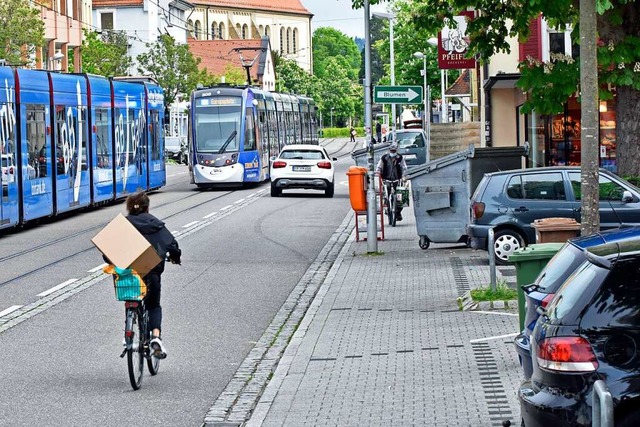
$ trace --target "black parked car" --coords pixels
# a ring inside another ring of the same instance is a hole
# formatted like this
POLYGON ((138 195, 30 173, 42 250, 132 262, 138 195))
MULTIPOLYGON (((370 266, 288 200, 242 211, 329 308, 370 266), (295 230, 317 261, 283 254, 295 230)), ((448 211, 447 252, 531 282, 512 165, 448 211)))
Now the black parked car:
MULTIPOLYGON (((495 242, 492 250, 498 264, 506 264, 510 255, 516 250, 535 242, 535 230, 529 225, 537 219, 556 217, 571 218, 581 222, 581 172, 579 167, 546 167, 544 168, 522 169, 490 173, 485 175, 474 192, 471 202, 471 218, 467 230, 471 246, 476 249, 487 249, 488 230, 493 228, 495 233, 495 242)), ((618 228, 621 224, 640 225, 640 189, 621 178, 601 168, 599 175, 600 217, 601 229, 618 228)))
POLYGON ((522 425, 529 427, 590 426, 592 421, 592 395, 594 382, 599 379, 604 380, 613 397, 615 425, 627 427, 640 425, 640 314, 640 239, 610 243, 586 250, 587 260, 566 281, 546 309, 538 309, 542 313, 532 334, 531 345, 533 373, 531 379, 521 385, 518 394, 521 407, 522 425))
POLYGON ((534 282, 523 286, 526 304, 526 313, 524 321, 524 329, 514 340, 522 368, 526 379, 530 378, 532 369, 530 350, 530 337, 539 316, 538 307, 546 307, 565 280, 587 259, 584 249, 591 248, 607 243, 629 240, 640 240, 640 227, 626 227, 613 229, 571 239, 562 247, 539 274, 534 282))

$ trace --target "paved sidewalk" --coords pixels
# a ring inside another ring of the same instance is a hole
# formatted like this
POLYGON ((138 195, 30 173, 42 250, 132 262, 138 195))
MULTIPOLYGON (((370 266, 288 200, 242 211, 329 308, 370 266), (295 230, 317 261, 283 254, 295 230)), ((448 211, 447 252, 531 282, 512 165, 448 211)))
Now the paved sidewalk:
POLYGON ((428 250, 419 249, 413 207, 403 210, 404 219, 396 228, 386 227, 386 240, 377 242, 382 255, 368 256, 366 241, 355 242, 355 230, 350 236, 289 344, 246 426, 405 426, 501 426, 504 420, 519 425, 519 410, 515 394, 521 375, 512 341, 517 329, 517 311, 458 311, 457 298, 471 288, 488 285, 490 279, 486 252, 471 250, 461 245, 432 244, 428 250))

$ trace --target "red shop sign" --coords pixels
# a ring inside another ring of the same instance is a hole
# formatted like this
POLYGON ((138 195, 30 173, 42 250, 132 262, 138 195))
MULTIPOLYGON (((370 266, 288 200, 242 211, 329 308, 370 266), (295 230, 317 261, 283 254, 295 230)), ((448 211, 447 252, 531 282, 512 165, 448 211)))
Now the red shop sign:
POLYGON ((442 31, 438 33, 438 64, 440 69, 467 69, 476 67, 476 61, 472 58, 466 58, 470 40, 466 33, 467 27, 467 23, 474 18, 474 11, 464 11, 453 17, 457 25, 455 28, 447 26, 443 27, 442 31))

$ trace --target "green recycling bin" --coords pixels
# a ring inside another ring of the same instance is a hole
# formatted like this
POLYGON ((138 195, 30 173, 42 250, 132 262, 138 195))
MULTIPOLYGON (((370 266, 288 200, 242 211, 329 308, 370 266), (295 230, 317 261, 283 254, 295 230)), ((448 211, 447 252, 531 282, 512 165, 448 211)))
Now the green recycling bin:
POLYGON ((523 330, 525 317, 525 299, 523 287, 534 282, 539 274, 544 268, 548 262, 558 251, 565 243, 548 243, 532 244, 522 249, 515 251, 509 258, 509 262, 514 262, 516 269, 516 276, 519 312, 519 330, 523 330))

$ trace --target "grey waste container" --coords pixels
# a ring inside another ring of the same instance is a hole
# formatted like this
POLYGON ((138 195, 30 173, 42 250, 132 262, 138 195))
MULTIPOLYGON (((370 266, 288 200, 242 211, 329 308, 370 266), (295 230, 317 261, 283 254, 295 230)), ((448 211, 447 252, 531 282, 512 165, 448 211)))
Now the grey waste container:
MULTIPOLYGON (((365 147, 361 149, 355 150, 351 153, 351 157, 355 160, 356 166, 361 166, 368 167, 368 151, 365 147)), ((382 156, 388 151, 389 143, 382 143, 378 144, 374 144, 374 169, 382 156)))
POLYGON ((413 205, 420 248, 427 249, 431 243, 454 243, 467 241, 466 227, 470 219, 470 198, 485 173, 503 170, 518 169, 522 167, 522 158, 528 154, 526 147, 495 147, 475 148, 472 143, 468 149, 445 156, 408 170, 407 177, 411 182, 413 205))

